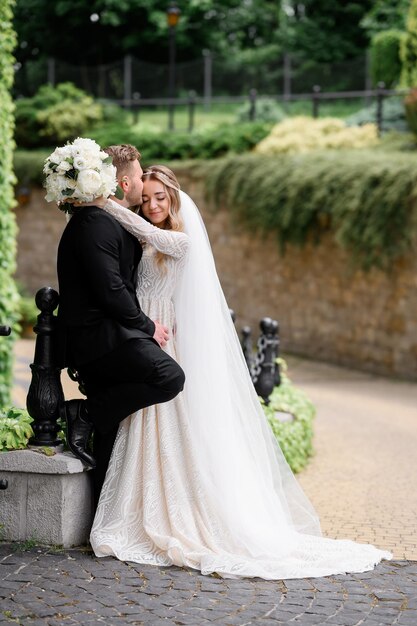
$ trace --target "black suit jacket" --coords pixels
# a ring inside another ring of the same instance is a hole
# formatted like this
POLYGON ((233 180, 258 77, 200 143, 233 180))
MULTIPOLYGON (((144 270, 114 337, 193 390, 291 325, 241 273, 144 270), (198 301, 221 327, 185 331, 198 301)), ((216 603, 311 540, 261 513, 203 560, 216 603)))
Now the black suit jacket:
POLYGON ((59 245, 57 266, 60 297, 58 316, 58 360, 61 367, 70 366, 77 369, 84 364, 100 358, 131 338, 148 338, 153 336, 156 325, 140 310, 135 291, 138 264, 142 255, 142 249, 137 239, 123 229, 115 219, 98 207, 83 207, 75 213, 65 228, 59 245))

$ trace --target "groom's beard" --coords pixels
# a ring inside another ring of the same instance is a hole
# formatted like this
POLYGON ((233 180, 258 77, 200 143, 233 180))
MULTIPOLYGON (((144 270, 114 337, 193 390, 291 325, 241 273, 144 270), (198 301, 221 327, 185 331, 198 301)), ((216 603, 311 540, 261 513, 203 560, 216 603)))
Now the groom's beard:
POLYGON ((142 205, 142 193, 143 185, 141 184, 135 184, 129 192, 125 195, 125 199, 130 207, 138 205, 142 205))

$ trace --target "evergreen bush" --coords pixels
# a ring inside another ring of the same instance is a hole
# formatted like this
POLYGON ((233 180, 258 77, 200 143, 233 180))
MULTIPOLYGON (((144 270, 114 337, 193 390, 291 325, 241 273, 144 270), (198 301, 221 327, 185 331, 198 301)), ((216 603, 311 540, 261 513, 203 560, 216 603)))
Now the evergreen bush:
POLYGON ((55 86, 44 84, 32 98, 23 98, 16 101, 16 127, 15 138, 18 146, 24 148, 35 148, 45 146, 53 146, 87 133, 102 120, 104 115, 102 105, 94 102, 93 98, 71 83, 62 83, 55 86))
POLYGON ((406 36, 404 32, 397 30, 387 30, 379 33, 374 36, 371 42, 370 55, 371 53, 371 76, 374 87, 380 82, 384 82, 387 88, 392 88, 398 83, 401 73, 401 61, 400 54, 401 42, 406 36))
POLYGON ((269 135, 256 146, 255 150, 258 154, 271 155, 285 153, 307 152, 319 149, 360 148, 376 144, 378 140, 376 126, 372 124, 367 124, 360 127, 348 127, 345 122, 337 118, 325 118, 315 119, 304 115, 286 119, 273 127, 269 135))
MULTIPOLYGON (((13 81, 13 52, 16 42, 16 38, 12 25, 12 8, 14 4, 14 0, 3 0, 0 4, 0 100, 1 104, 0 115, 0 161, 1 165, 0 188, 0 325, 13 325, 17 322, 19 298, 15 283, 12 277, 15 270, 16 240, 16 225, 14 215, 11 210, 15 203, 13 191, 13 185, 15 181, 13 173, 13 136, 14 120, 13 113, 14 109, 10 93, 13 81)), ((12 383, 12 361, 14 333, 9 337, 0 337, 0 407, 10 403, 10 391, 12 383)))
POLYGON ((401 42, 400 55, 402 64, 401 81, 401 85, 409 87, 417 87, 417 0, 411 0, 407 15, 406 28, 406 35, 401 42))
POLYGON ((103 126, 89 134, 94 139, 103 147, 110 145, 125 143, 131 143, 139 149, 148 163, 164 160, 207 159, 217 158, 231 152, 239 154, 250 150, 263 138, 267 135, 271 127, 271 123, 259 122, 248 123, 233 125, 226 124, 215 128, 209 128, 191 133, 181 132, 170 134, 162 131, 145 128, 143 130, 125 125, 114 124, 103 126))

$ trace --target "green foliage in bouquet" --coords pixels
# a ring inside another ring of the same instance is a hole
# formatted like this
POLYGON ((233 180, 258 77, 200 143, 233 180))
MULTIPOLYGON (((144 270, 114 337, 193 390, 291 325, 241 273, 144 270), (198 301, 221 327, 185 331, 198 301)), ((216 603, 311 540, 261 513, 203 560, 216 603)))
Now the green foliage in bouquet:
MULTIPOLYGON (((11 210, 15 203, 13 191, 15 180, 13 172, 13 151, 14 147, 13 136, 14 120, 13 113, 14 109, 10 93, 14 77, 13 67, 14 59, 12 53, 16 43, 16 38, 12 25, 12 8, 15 3, 11 0, 4 0, 0 5, 0 158, 1 169, 0 184, 0 325, 7 325, 14 326, 18 317, 17 311, 19 300, 18 293, 12 276, 15 270, 16 242, 16 225, 14 215, 11 210)), ((10 392, 12 380, 12 365, 13 335, 9 337, 0 337, 0 407, 10 402, 10 392)))
POLYGON ((387 30, 379 33, 373 37, 371 44, 371 76, 374 87, 380 82, 384 82, 387 88, 392 88, 397 84, 400 78, 402 66, 400 55, 401 43, 406 36, 404 32, 397 30, 387 30))
POLYGON ((6 451, 22 449, 26 448, 30 439, 34 434, 31 425, 32 419, 29 415, 26 410, 13 407, 0 410, 0 451, 6 451))
POLYGON ((313 452, 313 422, 316 412, 316 408, 302 390, 294 386, 287 374, 287 366, 285 360, 280 358, 278 361, 281 373, 281 385, 274 388, 270 397, 270 404, 264 407, 265 413, 285 457, 293 472, 299 472, 307 463, 313 452), (294 419, 290 421, 282 421, 276 416, 277 412, 287 413, 292 415, 294 419))
POLYGON ((23 98, 16 101, 16 129, 15 138, 18 146, 29 148, 54 145, 86 134, 103 119, 103 109, 102 105, 94 101, 92 97, 70 83, 62 83, 55 86, 44 84, 32 98, 23 98))

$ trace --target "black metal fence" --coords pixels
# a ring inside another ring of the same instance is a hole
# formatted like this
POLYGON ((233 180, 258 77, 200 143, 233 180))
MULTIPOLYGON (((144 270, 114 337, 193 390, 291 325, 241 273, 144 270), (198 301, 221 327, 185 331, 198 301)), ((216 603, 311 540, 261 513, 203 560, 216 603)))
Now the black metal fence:
MULTIPOLYGON (((403 97, 409 93, 409 89, 386 89, 384 83, 379 83, 377 88, 359 91, 345 91, 341 92, 323 91, 320 85, 314 85, 310 92, 294 94, 268 96, 258 93, 256 89, 251 89, 246 96, 212 97, 211 104, 243 104, 249 101, 249 110, 248 119, 256 122, 258 103, 265 98, 269 98, 285 106, 292 102, 307 101, 311 104, 311 116, 317 119, 320 115, 320 108, 323 103, 330 102, 352 100, 362 100, 364 105, 368 106, 374 102, 376 103, 375 117, 374 121, 380 134, 383 129, 384 121, 384 102, 386 98, 395 96, 403 97)), ((151 108, 166 108, 168 116, 174 117, 176 108, 186 107, 188 114, 188 130, 192 132, 195 125, 195 112, 197 105, 205 105, 205 98, 196 95, 195 91, 190 91, 187 97, 177 98, 136 98, 128 100, 116 100, 115 102, 134 112, 138 122, 141 111, 151 108)), ((168 127, 173 128, 175 124, 171 123, 168 127)))

